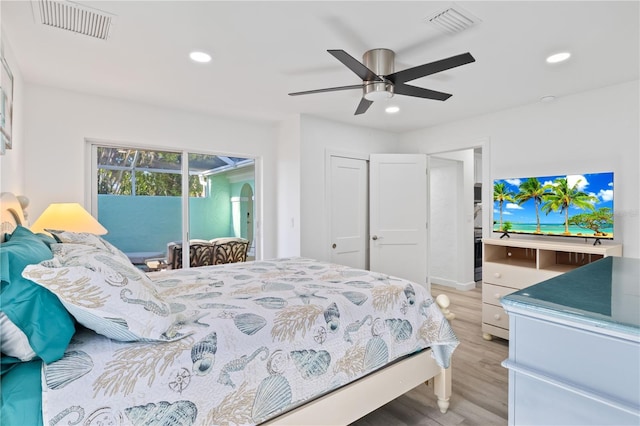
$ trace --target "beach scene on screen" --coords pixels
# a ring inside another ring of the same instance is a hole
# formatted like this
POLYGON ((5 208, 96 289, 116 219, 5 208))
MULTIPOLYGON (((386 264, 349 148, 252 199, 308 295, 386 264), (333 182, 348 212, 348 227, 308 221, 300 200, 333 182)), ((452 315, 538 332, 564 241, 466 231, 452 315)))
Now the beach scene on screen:
POLYGON ((573 175, 558 175, 501 179, 494 180, 493 223, 493 231, 509 234, 516 233, 562 236, 588 237, 604 239, 612 239, 614 235, 614 214, 613 203, 614 197, 613 172, 604 172, 573 175))

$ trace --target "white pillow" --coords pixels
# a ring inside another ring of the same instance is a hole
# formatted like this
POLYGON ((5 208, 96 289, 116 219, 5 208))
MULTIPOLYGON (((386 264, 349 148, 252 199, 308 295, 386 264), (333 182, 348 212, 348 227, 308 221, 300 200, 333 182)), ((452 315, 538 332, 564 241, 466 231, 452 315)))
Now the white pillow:
POLYGON ((106 250, 129 261, 128 257, 123 252, 101 237, 93 234, 87 233, 52 230, 48 229, 46 231, 52 234, 57 241, 64 243, 81 244, 94 247, 99 249, 106 250))
POLYGON ((36 357, 36 355, 29 344, 27 336, 2 312, 0 312, 0 345, 2 353, 19 359, 22 361, 29 361, 36 357))
POLYGON ((158 294, 152 282, 145 274, 122 257, 107 250, 81 244, 51 244, 53 259, 44 261, 37 265, 28 265, 21 275, 46 288, 56 295, 72 316, 84 326, 115 340, 126 341, 151 340, 173 340, 184 336, 168 335, 174 320, 170 307, 158 294))
POLYGON ((97 235, 83 232, 75 232, 63 231, 48 229, 44 230, 48 232, 54 236, 54 238, 60 242, 65 243, 81 244, 91 246, 102 249, 107 249, 106 245, 103 243, 103 239, 97 235))

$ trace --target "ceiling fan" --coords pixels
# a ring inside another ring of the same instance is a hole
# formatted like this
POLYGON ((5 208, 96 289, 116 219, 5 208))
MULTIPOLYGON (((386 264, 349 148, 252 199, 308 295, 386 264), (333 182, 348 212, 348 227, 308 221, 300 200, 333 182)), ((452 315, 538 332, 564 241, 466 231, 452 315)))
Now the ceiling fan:
POLYGON ((363 96, 355 112, 355 115, 364 114, 375 100, 391 98, 395 94, 444 101, 453 95, 406 84, 407 82, 476 61, 469 52, 396 72, 394 66, 395 53, 391 50, 382 48, 369 50, 363 54, 363 63, 357 60, 343 50, 329 50, 327 51, 362 79, 362 84, 352 85, 289 93, 290 96, 356 89, 363 89, 363 96))

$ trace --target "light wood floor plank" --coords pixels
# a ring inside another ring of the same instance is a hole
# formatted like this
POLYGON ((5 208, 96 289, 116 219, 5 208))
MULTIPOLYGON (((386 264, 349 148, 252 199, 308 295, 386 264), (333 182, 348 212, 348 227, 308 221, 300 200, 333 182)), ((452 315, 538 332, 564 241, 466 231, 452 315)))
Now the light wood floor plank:
POLYGON ((432 285, 432 295, 447 294, 451 300, 450 310, 457 316, 451 323, 460 343, 453 355, 452 395, 450 409, 445 415, 439 412, 433 392, 432 385, 421 385, 400 397, 352 424, 352 426, 414 426, 418 425, 433 426, 486 425, 506 426, 508 411, 507 401, 508 383, 508 372, 500 363, 508 357, 508 341, 496 338, 492 341, 482 340, 481 323, 482 314, 481 289, 477 288, 469 291, 458 291, 445 286, 432 285))

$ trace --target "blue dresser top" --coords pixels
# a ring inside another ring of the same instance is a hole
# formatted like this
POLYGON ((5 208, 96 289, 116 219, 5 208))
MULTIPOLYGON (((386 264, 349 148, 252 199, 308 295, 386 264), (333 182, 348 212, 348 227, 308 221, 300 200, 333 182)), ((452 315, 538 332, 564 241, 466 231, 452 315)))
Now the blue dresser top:
POLYGON ((547 314, 559 316, 583 322, 587 322, 598 327, 634 334, 640 333, 640 259, 617 257, 606 257, 597 261, 506 296, 500 300, 509 313, 511 307, 535 311, 543 311, 547 314))

